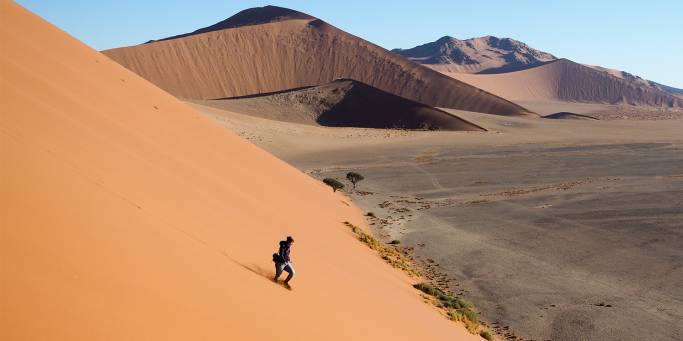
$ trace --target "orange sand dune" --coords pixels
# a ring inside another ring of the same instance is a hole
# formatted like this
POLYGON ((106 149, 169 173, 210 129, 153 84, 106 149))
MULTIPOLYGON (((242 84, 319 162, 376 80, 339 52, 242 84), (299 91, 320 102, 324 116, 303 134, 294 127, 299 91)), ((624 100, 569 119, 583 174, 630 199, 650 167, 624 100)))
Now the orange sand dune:
POLYGON ((361 213, 323 185, 236 136, 124 68, 13 3, 2 1, 0 7, 0 102, 3 108, 0 117, 0 218, 0 340, 453 340, 478 339, 424 304, 406 279, 355 240, 341 223, 344 219, 362 225, 361 213), (293 292, 271 282, 271 254, 279 240, 289 232, 298 240, 292 252, 298 272, 293 292))
POLYGON ((303 15, 293 15, 291 10, 281 9, 284 19, 272 21, 268 16, 274 16, 270 7, 244 11, 214 26, 217 30, 170 39, 136 46, 108 50, 103 52, 122 65, 176 96, 187 99, 212 99, 248 95, 325 84, 339 78, 354 79, 394 94, 432 106, 453 108, 502 115, 527 115, 528 111, 522 107, 451 78, 397 55, 315 18, 301 19, 303 15), (258 12, 263 12, 263 18, 257 18, 258 12), (238 26, 233 23, 243 23, 247 26, 238 26), (249 19, 243 18, 248 11, 249 19))
POLYGON ((445 73, 450 76, 478 87, 502 97, 512 100, 552 101, 556 100, 594 103, 625 104, 674 107, 683 107, 683 99, 677 97, 658 89, 645 87, 638 84, 586 66, 565 59, 561 59, 540 66, 520 71, 498 74, 479 74, 445 73))

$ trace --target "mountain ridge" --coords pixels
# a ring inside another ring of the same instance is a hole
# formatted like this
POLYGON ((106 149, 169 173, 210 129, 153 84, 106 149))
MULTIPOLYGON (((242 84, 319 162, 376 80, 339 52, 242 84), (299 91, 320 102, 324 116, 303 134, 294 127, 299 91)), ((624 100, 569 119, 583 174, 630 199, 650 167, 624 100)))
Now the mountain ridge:
POLYGON ((497 73, 515 71, 540 65, 558 58, 549 53, 534 49, 522 42, 511 38, 500 38, 493 36, 486 36, 462 40, 449 36, 444 36, 433 42, 424 44, 408 49, 395 49, 391 51, 416 62, 429 65, 440 71, 476 73, 497 73))

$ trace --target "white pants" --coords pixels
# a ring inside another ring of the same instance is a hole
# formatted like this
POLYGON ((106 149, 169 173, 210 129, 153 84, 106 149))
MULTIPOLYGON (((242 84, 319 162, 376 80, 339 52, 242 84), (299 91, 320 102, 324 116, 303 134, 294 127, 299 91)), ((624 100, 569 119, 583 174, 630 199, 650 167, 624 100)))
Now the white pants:
POLYGON ((293 277, 295 273, 293 266, 290 262, 285 262, 287 263, 275 263, 276 271, 274 279, 276 282, 280 276, 281 275, 283 270, 289 273, 285 280, 285 283, 288 283, 293 277))

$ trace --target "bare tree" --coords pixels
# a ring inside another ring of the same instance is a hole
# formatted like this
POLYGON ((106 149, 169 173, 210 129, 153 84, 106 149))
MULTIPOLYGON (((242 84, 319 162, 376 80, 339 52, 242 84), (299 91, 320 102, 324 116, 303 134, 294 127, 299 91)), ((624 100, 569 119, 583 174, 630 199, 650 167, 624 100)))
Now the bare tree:
POLYGON ((364 178, 365 177, 360 174, 355 172, 350 172, 346 174, 346 177, 353 185, 354 190, 356 187, 356 183, 363 180, 364 178))

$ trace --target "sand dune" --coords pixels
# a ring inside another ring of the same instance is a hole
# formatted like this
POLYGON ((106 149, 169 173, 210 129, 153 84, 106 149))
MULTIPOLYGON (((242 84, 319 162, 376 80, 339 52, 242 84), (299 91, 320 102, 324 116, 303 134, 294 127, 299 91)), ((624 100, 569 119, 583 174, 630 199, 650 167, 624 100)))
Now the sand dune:
POLYGON ((298 19, 305 14, 295 15, 290 12, 273 11, 271 6, 241 12, 221 23, 214 25, 214 30, 198 30, 204 33, 129 47, 107 50, 102 52, 122 65, 176 96, 187 99, 211 99, 240 96, 325 84, 340 78, 354 79, 394 94, 432 106, 445 107, 502 115, 527 115, 529 111, 517 105, 405 59, 380 47, 338 29, 318 19, 298 19), (243 27, 236 23, 247 23, 243 27))
POLYGON ((589 65, 584 65, 609 74, 616 77, 633 83, 642 86, 649 88, 663 91, 671 94, 675 96, 679 97, 683 96, 683 89, 680 89, 668 86, 651 81, 624 71, 598 66, 589 65))
POLYGON ((542 117, 544 118, 549 119, 577 119, 598 120, 598 119, 591 116, 574 113, 568 112, 559 112, 548 115, 542 117))
POLYGON ((220 100, 195 101, 201 104, 249 115, 288 122, 335 127, 386 128, 435 130, 459 130, 482 131, 482 128, 441 110, 399 97, 354 80, 338 80, 324 85, 276 93, 220 100))
POLYGON ((159 89, 12 2, 1 1, 0 102, 3 108, 0 117, 0 217, 0 340, 364 340, 479 340, 423 303, 404 277, 355 240, 341 222, 347 220, 363 225, 359 210, 318 182, 236 136, 159 89), (289 232, 298 240, 293 252, 298 272, 293 292, 271 282, 271 255, 277 241, 289 232))
POLYGON ((516 71, 540 65, 558 58, 548 53, 534 49, 519 41, 509 38, 500 38, 493 36, 488 36, 461 40, 447 35, 438 40, 408 49, 394 49, 393 52, 419 63, 425 64, 436 70, 443 72, 476 73, 498 73, 516 71))
POLYGON ((499 74, 478 74, 446 73, 450 76, 511 100, 560 101, 569 101, 593 103, 622 104, 673 107, 683 107, 683 100, 670 94, 657 89, 644 87, 634 83, 565 59, 561 59, 533 68, 514 72, 499 74))

